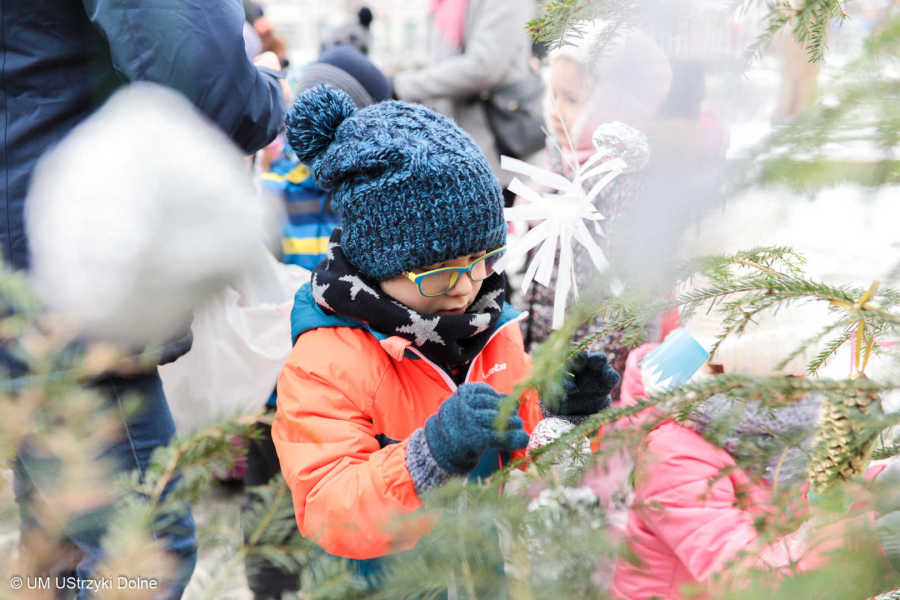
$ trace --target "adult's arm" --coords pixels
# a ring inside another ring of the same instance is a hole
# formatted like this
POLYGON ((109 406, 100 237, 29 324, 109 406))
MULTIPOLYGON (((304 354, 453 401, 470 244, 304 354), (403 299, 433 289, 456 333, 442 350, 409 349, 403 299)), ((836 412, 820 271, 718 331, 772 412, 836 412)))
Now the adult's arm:
POLYGON ((87 17, 105 34, 114 66, 127 81, 145 80, 168 86, 184 94, 246 153, 252 153, 269 143, 280 130, 285 112, 285 103, 281 87, 274 73, 254 66, 246 55, 242 36, 243 8, 238 0, 82 0, 87 17))
POLYGON ((477 18, 472 24, 462 53, 445 59, 421 70, 398 73, 394 79, 394 89, 398 98, 406 101, 417 102, 438 98, 466 98, 487 91, 503 82, 510 70, 516 67, 516 61, 524 61, 523 54, 529 51, 528 40, 525 30, 526 23, 532 16, 534 3, 530 0, 482 1, 477 18))

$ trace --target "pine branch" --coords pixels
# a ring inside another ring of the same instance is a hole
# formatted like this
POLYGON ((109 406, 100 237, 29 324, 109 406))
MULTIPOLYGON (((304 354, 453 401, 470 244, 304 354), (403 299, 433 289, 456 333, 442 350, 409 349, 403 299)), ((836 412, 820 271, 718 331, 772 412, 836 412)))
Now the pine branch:
POLYGON ((747 60, 758 60, 768 48, 776 35, 796 17, 798 10, 794 9, 790 2, 784 0, 774 1, 769 3, 769 11, 764 20, 765 25, 763 31, 750 46, 747 51, 747 60))
POLYGON ((276 491, 274 497, 268 504, 266 511, 259 520, 254 530, 248 538, 247 546, 255 546, 271 524, 282 507, 283 501, 288 495, 288 488, 286 484, 283 480, 276 478, 273 485, 276 491))
POLYGON ((872 460, 882 460, 891 458, 900 454, 900 444, 891 444, 893 445, 878 447, 872 451, 872 460))
MULTIPOLYGON (((852 336, 855 329, 851 326, 846 329, 842 334, 828 342, 819 354, 810 361, 807 368, 807 372, 811 375, 817 373, 852 336)), ((840 325, 841 321, 834 325, 840 325)))
POLYGON ((685 262, 676 268, 676 277, 680 279, 687 279, 697 273, 703 274, 716 282, 724 285, 737 279, 741 274, 735 271, 735 267, 747 267, 774 277, 800 276, 803 274, 802 267, 807 262, 805 258, 790 247, 780 246, 764 246, 741 251, 729 256, 716 255, 696 257, 685 262))
POLYGON ((609 25, 604 34, 604 39, 597 42, 601 46, 614 37, 620 28, 633 22, 639 11, 640 3, 636 0, 554 0, 546 3, 542 15, 530 21, 527 27, 534 41, 554 43, 558 46, 563 44, 567 35, 577 35, 582 31, 581 27, 583 23, 597 19, 604 19, 609 25))
POLYGON ((614 332, 621 334, 624 342, 634 347, 643 341, 646 325, 662 311, 675 306, 674 302, 658 303, 650 302, 645 296, 626 293, 617 297, 606 298, 598 303, 592 299, 596 296, 591 290, 580 297, 567 311, 568 315, 562 327, 554 332, 532 352, 532 368, 530 377, 518 383, 502 403, 495 424, 499 432, 503 430, 509 417, 518 407, 518 399, 528 390, 536 390, 545 403, 551 405, 563 395, 563 383, 567 366, 576 354, 587 349, 594 341, 614 332), (572 340, 577 330, 586 323, 596 325, 599 321, 607 324, 598 327, 591 333, 573 344, 572 340))
POLYGON ((652 316, 676 305, 682 310, 682 319, 688 318, 692 312, 704 306, 722 315, 722 329, 711 352, 713 356, 720 343, 731 336, 740 335, 763 311, 776 310, 792 303, 812 300, 826 303, 842 312, 834 321, 792 351, 780 364, 781 368, 812 345, 844 325, 847 329, 831 341, 807 366, 811 373, 817 372, 852 335, 851 323, 855 327, 860 320, 876 334, 895 326, 899 316, 890 310, 897 306, 900 293, 886 288, 875 294, 876 285, 867 291, 857 288, 831 286, 804 278, 800 266, 805 262, 803 257, 786 247, 760 247, 738 253, 732 256, 702 257, 682 266, 680 275, 687 276, 698 271, 714 279, 711 285, 684 293, 673 302, 642 303, 640 298, 611 298, 592 308, 582 301, 576 304, 562 329, 552 335, 535 354, 533 375, 514 389, 504 402, 497 421, 501 429, 516 407, 518 398, 529 388, 538 390, 545 402, 551 403, 561 394, 565 366, 577 351, 587 347, 590 342, 620 327, 639 336, 638 332, 652 316), (573 347, 568 342, 578 326, 600 314, 608 323, 594 334, 573 347), (740 274, 749 269, 751 274, 740 274))
MULTIPOLYGON (((724 394, 736 399, 757 400, 765 405, 783 406, 799 396, 814 392, 851 395, 876 395, 889 391, 900 389, 900 380, 880 382, 864 379, 848 380, 814 379, 801 379, 783 376, 759 377, 726 374, 696 383, 688 383, 663 393, 653 394, 631 406, 607 410, 592 416, 550 444, 531 451, 531 460, 536 461, 544 454, 549 453, 554 456, 566 451, 567 446, 584 436, 588 437, 599 428, 607 424, 638 413, 652 407, 659 407, 663 415, 686 415, 692 406, 715 395, 724 394)), ((900 422, 900 414, 872 418, 863 424, 867 428, 880 431, 900 422)), ((523 465, 526 460, 518 459, 504 467, 501 479, 508 476, 508 471, 523 465)))
POLYGON ((754 319, 759 313, 779 305, 781 300, 767 291, 744 297, 740 300, 727 304, 723 321, 723 328, 709 352, 712 359, 723 342, 729 337, 742 335, 745 331, 747 326, 755 322, 754 319))
MULTIPOLYGON (((735 161, 731 179, 734 192, 759 183, 784 184, 796 190, 811 191, 845 181, 852 181, 868 187, 875 187, 900 181, 900 168, 894 152, 900 138, 900 112, 896 99, 900 93, 900 83, 896 75, 897 58, 900 54, 900 16, 895 15, 881 32, 867 39, 865 53, 843 68, 842 74, 828 90, 829 104, 816 103, 788 123, 774 130, 772 134, 749 153, 750 162, 735 161), (877 154, 871 159, 838 159, 829 153, 833 144, 841 144, 848 135, 868 141, 877 154)), ((806 4, 797 12, 798 18, 806 19, 801 27, 810 43, 806 48, 814 54, 824 49, 824 33, 829 7, 817 0, 806 4)))
POLYGON ((840 17, 841 21, 847 16, 840 0, 805 0, 802 6, 798 7, 785 0, 768 3, 768 13, 764 19, 764 30, 757 38, 748 50, 748 58, 757 60, 771 43, 775 36, 789 25, 795 41, 805 45, 810 63, 822 61, 826 47, 826 34, 828 26, 833 18, 840 17))
MULTIPOLYGON (((783 359, 775 366, 775 371, 780 371, 789 363, 797 357, 804 353, 809 347, 818 343, 836 329, 847 323, 843 320, 838 321, 828 324, 818 333, 802 342, 796 347, 783 359)), ((816 373, 817 369, 812 369, 810 366, 808 372, 811 376, 816 373)))
POLYGON ((809 62, 818 62, 822 60, 826 47, 826 36, 828 25, 833 18, 840 16, 842 20, 847 16, 838 0, 806 0, 805 4, 797 13, 795 17, 796 21, 793 31, 795 39, 806 46, 809 62))
MULTIPOLYGON (((792 301, 813 299, 827 302, 831 305, 844 308, 853 319, 864 319, 868 323, 888 323, 893 325, 900 324, 900 315, 883 309, 880 304, 872 299, 857 307, 855 299, 862 296, 865 291, 855 288, 837 287, 796 276, 784 275, 779 278, 761 278, 752 276, 739 279, 732 283, 715 283, 709 287, 690 291, 679 297, 678 302, 689 313, 704 303, 747 293, 764 291, 767 297, 764 301, 760 295, 750 296, 750 301, 743 304, 752 309, 755 303, 770 303, 769 297, 777 298, 778 302, 783 304, 792 301)), ((891 299, 896 292, 889 291, 887 295, 881 293, 878 298, 891 299)), ((731 306, 733 311, 740 304, 731 306)))

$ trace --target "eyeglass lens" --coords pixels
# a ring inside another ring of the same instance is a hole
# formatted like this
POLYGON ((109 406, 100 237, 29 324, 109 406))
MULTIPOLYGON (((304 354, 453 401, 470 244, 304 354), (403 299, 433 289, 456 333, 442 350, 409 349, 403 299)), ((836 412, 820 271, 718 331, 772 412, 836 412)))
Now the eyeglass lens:
MULTIPOLYGON (((429 274, 419 280, 420 288, 423 294, 427 296, 436 296, 447 292, 454 287, 460 276, 460 270, 454 269, 448 269, 429 274)), ((493 274, 495 265, 504 252, 500 251, 485 256, 473 263, 469 275, 473 281, 481 281, 493 274)))

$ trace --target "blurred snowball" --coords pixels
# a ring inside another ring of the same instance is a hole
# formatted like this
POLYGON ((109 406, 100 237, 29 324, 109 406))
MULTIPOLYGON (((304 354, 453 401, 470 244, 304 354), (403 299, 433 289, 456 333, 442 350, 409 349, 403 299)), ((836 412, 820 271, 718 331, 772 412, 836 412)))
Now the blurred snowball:
POLYGON ((49 308, 67 314, 89 337, 127 344, 155 344, 184 332, 195 308, 252 265, 277 222, 276 207, 256 193, 245 158, 223 133, 207 122, 185 98, 173 91, 151 83, 135 83, 122 89, 43 157, 36 168, 26 205, 26 225, 30 241, 33 281, 38 294, 49 308))

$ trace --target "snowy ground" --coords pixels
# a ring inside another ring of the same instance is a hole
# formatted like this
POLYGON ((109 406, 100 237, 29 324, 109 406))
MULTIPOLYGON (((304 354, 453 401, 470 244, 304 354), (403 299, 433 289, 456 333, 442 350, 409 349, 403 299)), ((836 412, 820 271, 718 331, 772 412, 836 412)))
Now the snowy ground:
POLYGON ((193 510, 198 529, 202 533, 199 537, 199 557, 197 566, 183 598, 187 600, 198 600, 206 598, 226 600, 252 600, 253 596, 247 585, 243 564, 233 560, 234 548, 231 544, 222 544, 222 539, 239 540, 241 536, 240 527, 240 506, 244 499, 244 492, 216 485, 202 501, 195 504, 193 510), (209 530, 213 535, 204 534, 204 530, 209 530))

